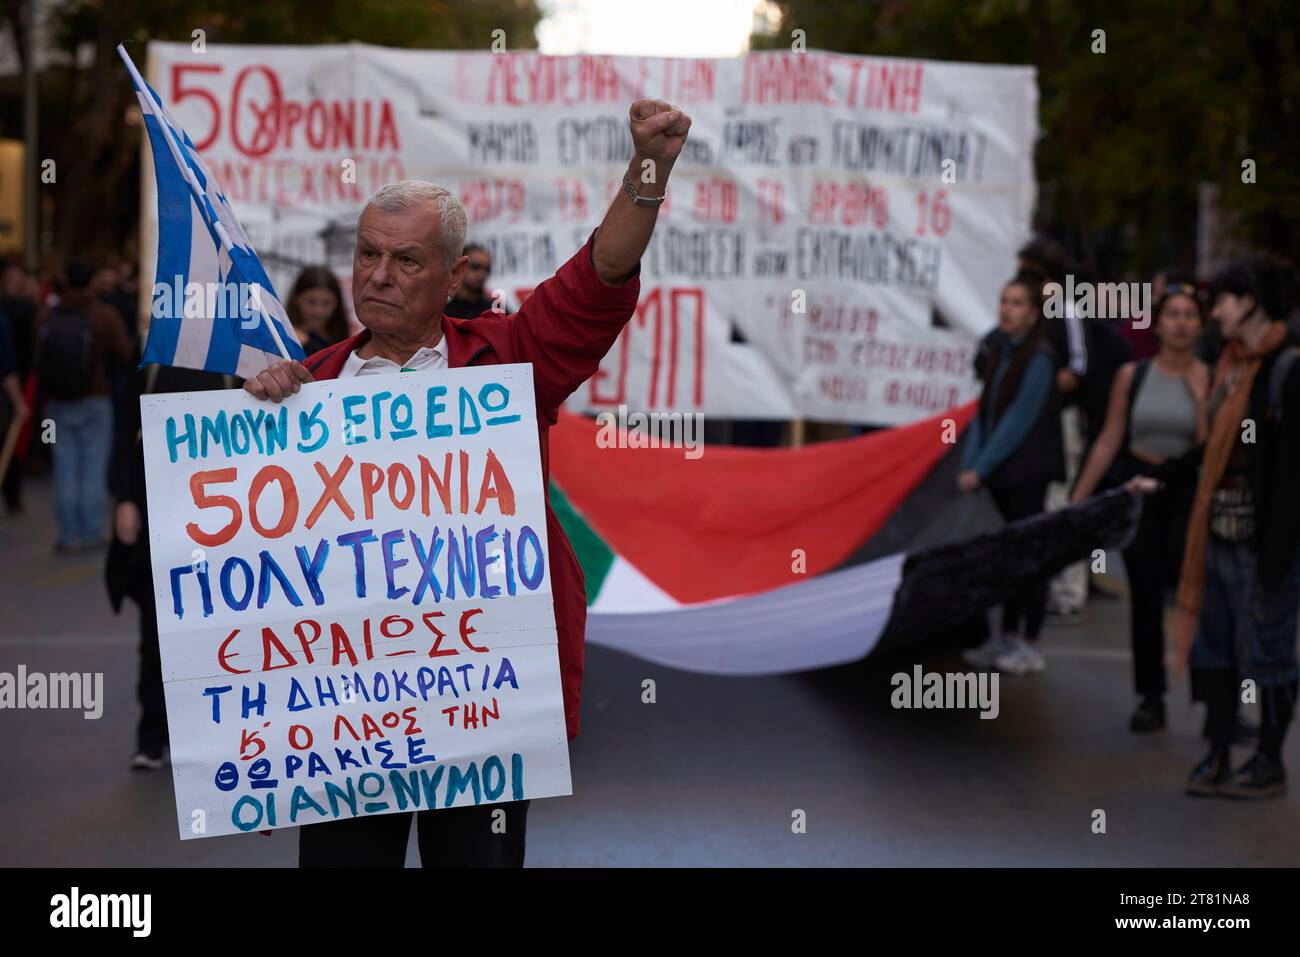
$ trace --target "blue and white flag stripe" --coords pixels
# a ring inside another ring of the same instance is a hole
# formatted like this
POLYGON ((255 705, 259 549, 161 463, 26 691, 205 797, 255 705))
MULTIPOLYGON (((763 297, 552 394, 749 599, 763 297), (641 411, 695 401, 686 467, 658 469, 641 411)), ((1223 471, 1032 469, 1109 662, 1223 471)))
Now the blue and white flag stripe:
POLYGON ((264 268, 214 176, 210 173, 188 135, 171 117, 159 96, 138 72, 122 46, 118 47, 137 93, 153 154, 158 202, 158 237, 155 294, 173 296, 173 302, 182 302, 192 283, 203 289, 237 290, 244 317, 232 310, 190 309, 191 315, 171 309, 154 309, 142 364, 156 363, 251 377, 282 358, 304 359, 304 354, 285 311, 264 268), (259 291, 255 300, 247 294, 255 285, 259 291))

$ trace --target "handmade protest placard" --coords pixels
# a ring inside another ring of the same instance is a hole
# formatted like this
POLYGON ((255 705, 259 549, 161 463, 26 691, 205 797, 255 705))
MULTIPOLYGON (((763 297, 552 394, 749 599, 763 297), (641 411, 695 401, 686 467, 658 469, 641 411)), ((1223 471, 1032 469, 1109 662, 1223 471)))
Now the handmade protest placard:
POLYGON ((571 787, 547 549, 546 521, 531 365, 390 374, 309 384, 282 404, 259 401, 242 390, 151 395, 141 398, 151 551, 180 833, 184 839, 382 814, 570 794, 571 787))

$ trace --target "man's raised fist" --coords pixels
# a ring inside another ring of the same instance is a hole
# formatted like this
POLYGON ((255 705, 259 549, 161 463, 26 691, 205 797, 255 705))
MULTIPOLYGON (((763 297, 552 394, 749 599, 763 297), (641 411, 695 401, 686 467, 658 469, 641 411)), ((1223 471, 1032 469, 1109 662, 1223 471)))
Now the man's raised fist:
POLYGON ((636 156, 640 159, 646 159, 671 166, 680 154, 691 124, 691 118, 683 111, 665 101, 644 99, 633 102, 629 111, 629 120, 636 156))

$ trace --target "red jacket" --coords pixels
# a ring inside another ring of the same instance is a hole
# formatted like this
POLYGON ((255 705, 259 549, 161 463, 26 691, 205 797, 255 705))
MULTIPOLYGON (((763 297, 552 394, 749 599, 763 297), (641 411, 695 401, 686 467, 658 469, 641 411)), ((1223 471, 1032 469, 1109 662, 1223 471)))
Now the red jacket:
MULTIPOLYGON (((470 321, 442 315, 449 368, 529 362, 533 367, 541 464, 546 498, 547 539, 567 733, 570 740, 578 735, 580 691, 583 671, 586 600, 585 578, 570 544, 549 502, 549 428, 556 422, 559 406, 594 373, 634 312, 639 294, 639 268, 623 286, 607 287, 594 272, 590 240, 549 279, 539 285, 514 315, 487 313, 470 321)), ((310 356, 305 364, 316 380, 337 379, 349 355, 371 338, 368 329, 351 338, 310 356)))

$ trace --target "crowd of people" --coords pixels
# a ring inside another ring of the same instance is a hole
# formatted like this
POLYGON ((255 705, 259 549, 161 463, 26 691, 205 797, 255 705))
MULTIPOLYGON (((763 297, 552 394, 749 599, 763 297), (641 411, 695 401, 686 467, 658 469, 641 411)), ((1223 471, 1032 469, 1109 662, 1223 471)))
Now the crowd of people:
MULTIPOLYGON (((1129 722, 1133 732, 1159 731, 1166 725, 1166 614, 1172 602, 1175 663, 1190 662, 1192 698, 1205 703, 1209 753, 1190 775, 1187 792, 1257 798, 1283 793, 1286 778, 1280 754, 1297 698, 1296 634, 1300 600, 1300 422, 1300 337, 1288 323, 1300 302, 1300 281, 1292 264, 1269 254, 1236 263, 1205 283, 1171 268, 1154 277, 1150 315, 1082 318, 1067 299, 1062 310, 1046 310, 1047 291, 1072 273, 1066 251, 1051 240, 1036 240, 1021 250, 1017 274, 1002 287, 996 326, 979 344, 974 370, 983 386, 975 417, 964 439, 958 485, 963 493, 986 489, 1007 522, 1063 507, 1121 485, 1144 497, 1140 523, 1123 556, 1128 589, 1136 709, 1129 722), (1240 703, 1253 698, 1260 703, 1260 727, 1249 727, 1238 717, 1240 703), (1255 740, 1254 756, 1234 770, 1230 745, 1255 740)), ((139 432, 139 397, 144 394, 235 387, 234 377, 155 365, 139 369, 138 288, 132 263, 92 265, 72 260, 58 281, 39 281, 14 261, 0 268, 0 434, 7 437, 0 462, 6 511, 21 513, 23 476, 52 468, 59 553, 109 548, 106 579, 115 609, 128 597, 139 607, 141 635, 140 719, 133 767, 155 769, 166 765, 167 735, 147 530, 146 490, 139 432)), ((1039 645, 1044 622, 1081 622, 1091 589, 1089 567, 1082 563, 1022 587, 1002 608, 1000 627, 965 656, 972 665, 1018 675, 1042 674, 1047 664, 1039 645)), ((300 271, 284 305, 308 356, 346 339, 358 328, 336 273, 323 265, 300 271)), ((468 319, 504 307, 488 285, 492 264, 486 248, 470 243, 464 284, 447 305, 446 314, 468 319)))
MULTIPOLYGON (((1048 316, 1046 290, 1064 274, 1064 254, 1055 243, 1037 242, 1022 250, 1019 273, 1002 288, 997 327, 982 341, 976 366, 983 389, 963 450, 958 486, 967 493, 985 487, 1008 522, 1060 506, 1052 487, 1064 488, 1066 504, 1118 485, 1144 497, 1139 527, 1123 554, 1128 583, 1134 687, 1139 701, 1129 727, 1140 734, 1166 726, 1166 602, 1173 596, 1174 662, 1190 665, 1192 699, 1205 703, 1209 752, 1188 777, 1190 794, 1252 798, 1277 796, 1286 790, 1281 751, 1297 700, 1297 620, 1300 609, 1300 459, 1300 347, 1294 322, 1300 298, 1300 281, 1293 263, 1267 253, 1232 264, 1213 277, 1206 288, 1170 269, 1156 278, 1150 316, 1079 318, 1067 303, 1062 315, 1048 316), (1253 756, 1234 769, 1230 749, 1236 740, 1256 740, 1253 756), (1248 727, 1239 718, 1240 705, 1251 700, 1260 704, 1260 726, 1248 727)), ((1025 584, 1002 608, 1001 627, 964 655, 971 664, 1017 675, 1042 673, 1047 665, 1038 640, 1053 597, 1062 620, 1077 620, 1087 596, 1088 567, 1076 565, 1052 583, 1042 577, 1025 584)))

